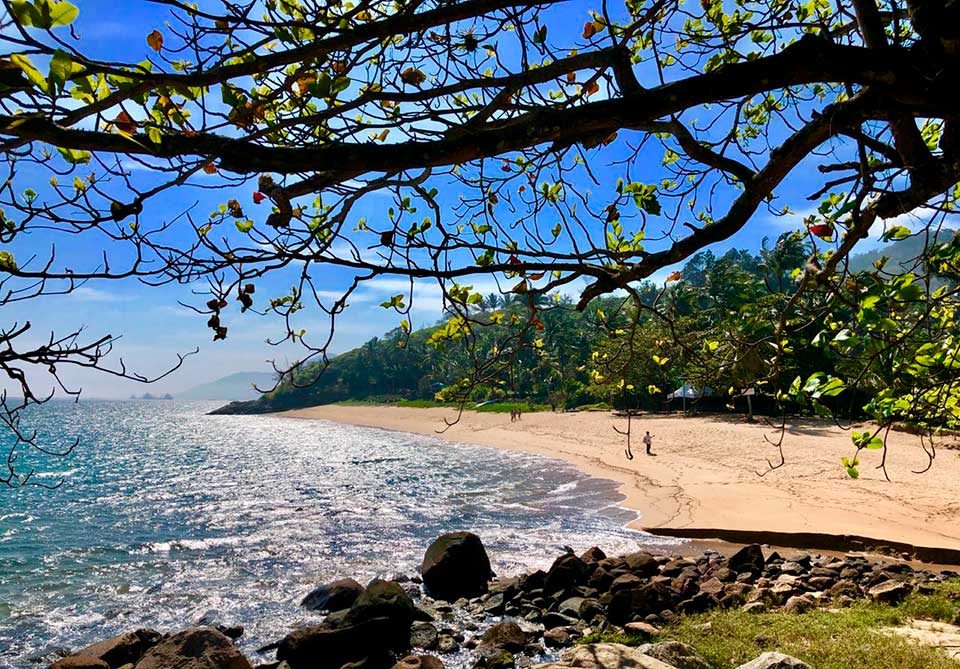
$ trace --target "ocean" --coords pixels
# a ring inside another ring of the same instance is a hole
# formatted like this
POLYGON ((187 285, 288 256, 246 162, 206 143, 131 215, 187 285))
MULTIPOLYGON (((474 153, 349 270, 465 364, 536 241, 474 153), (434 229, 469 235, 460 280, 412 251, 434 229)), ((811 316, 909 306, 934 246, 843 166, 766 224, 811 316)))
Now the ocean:
MULTIPOLYGON (((52 402, 33 411, 26 420, 46 446, 63 446, 79 436, 80 444, 67 459, 32 457, 42 483, 64 482, 56 491, 33 487, 0 490, 0 667, 41 667, 58 654, 142 626, 173 632, 204 619, 246 627, 239 644, 254 663, 270 658, 257 656, 254 649, 281 637, 293 627, 319 621, 320 617, 298 607, 303 596, 321 582, 347 576, 360 580, 416 572, 426 546, 445 531, 472 530, 482 537, 498 575, 548 567, 566 544, 579 551, 596 544, 611 554, 676 543, 623 527, 635 514, 620 507, 615 482, 590 478, 560 461, 478 447, 446 444, 428 437, 314 421, 258 416, 207 416, 214 402, 115 401, 52 402)), ((4 455, 10 437, 0 433, 4 455)))

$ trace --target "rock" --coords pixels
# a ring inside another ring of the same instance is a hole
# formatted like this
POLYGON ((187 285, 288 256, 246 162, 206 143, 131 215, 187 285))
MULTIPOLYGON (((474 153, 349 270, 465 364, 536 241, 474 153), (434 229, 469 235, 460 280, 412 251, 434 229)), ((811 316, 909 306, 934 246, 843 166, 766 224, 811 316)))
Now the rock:
POLYGON ((136 664, 150 648, 157 644, 164 636, 153 629, 143 628, 88 646, 73 654, 69 657, 81 657, 101 660, 112 669, 117 669, 126 664, 136 664))
POLYGON ((73 655, 59 659, 50 666, 49 669, 112 669, 108 664, 101 659, 95 657, 80 655, 73 655))
POLYGON ((659 564, 653 555, 646 552, 640 551, 624 556, 624 560, 630 572, 641 577, 651 576, 659 572, 659 564))
POLYGON ((533 669, 676 669, 670 665, 650 656, 641 653, 636 649, 621 644, 603 643, 582 645, 571 649, 564 654, 559 662, 542 665, 538 665, 533 669))
POLYGON ((657 635, 661 631, 655 626, 646 622, 631 622, 624 625, 625 632, 631 635, 643 637, 644 639, 648 639, 657 635))
POLYGON ((575 628, 571 627, 559 627, 547 630, 543 634, 544 644, 548 647, 555 648, 564 647, 570 645, 573 639, 573 635, 575 628))
POLYGON ((750 613, 755 614, 766 612, 768 607, 765 602, 761 601, 756 601, 745 604, 741 608, 741 610, 746 613, 750 613))
POLYGON ((580 556, 581 560, 586 563, 597 563, 607 558, 606 554, 598 547, 591 547, 580 556))
POLYGON ((633 574, 623 574, 623 575, 616 577, 609 586, 609 592, 615 592, 637 588, 643 586, 644 582, 641 578, 633 574))
POLYGON ((783 608, 784 612, 799 614, 807 611, 814 607, 816 603, 814 599, 808 595, 804 594, 805 595, 796 595, 789 598, 783 608))
POLYGON ((556 559, 547 573, 544 585, 545 592, 550 593, 566 590, 585 583, 593 569, 576 555, 568 554, 556 559))
POLYGON ((516 622, 510 621, 504 621, 494 625, 483 635, 480 646, 482 647, 498 649, 514 652, 521 652, 528 642, 528 635, 516 622))
POLYGON ((433 656, 425 655, 409 655, 396 663, 392 669, 444 669, 444 664, 440 659, 433 656))
POLYGON ((659 613, 666 609, 671 609, 673 605, 673 599, 669 590, 660 584, 651 583, 645 586, 629 589, 621 590, 613 594, 607 608, 607 616, 610 622, 617 625, 623 625, 637 617, 641 618, 651 613, 659 613))
POLYGON ((893 580, 889 580, 876 585, 868 590, 868 595, 873 601, 894 605, 901 603, 913 590, 912 586, 908 583, 893 580))
POLYGON ((541 622, 545 629, 552 629, 558 627, 571 626, 576 624, 578 622, 575 618, 556 612, 548 612, 541 617, 541 622))
POLYGON ((391 622, 397 630, 402 630, 406 636, 417 615, 417 611, 412 601, 401 585, 394 582, 374 579, 354 602, 345 617, 344 622, 348 626, 355 625, 376 619, 385 618, 391 622))
POLYGON ((699 655, 692 646, 676 641, 668 641, 659 643, 642 645, 637 649, 642 653, 678 669, 711 669, 710 664, 699 655))
POLYGON ((389 651, 406 648, 409 638, 399 637, 396 624, 385 618, 377 618, 360 624, 336 628, 317 626, 295 630, 281 640, 277 648, 277 661, 287 661, 293 669, 337 669, 348 662, 357 662, 369 658, 380 660, 386 657, 389 651))
POLYGON ((570 597, 560 603, 557 609, 559 613, 572 617, 579 617, 580 608, 585 600, 583 597, 570 597))
POLYGON ((452 636, 448 634, 441 634, 438 639, 437 650, 442 653, 452 653, 458 651, 460 647, 459 642, 452 636))
POLYGON ((252 669, 250 663, 233 644, 230 639, 212 627, 194 627, 164 638, 150 648, 136 664, 136 669, 252 669))
POLYGON ((478 660, 474 665, 474 669, 514 669, 515 665, 515 659, 513 654, 504 650, 495 650, 485 654, 481 654, 478 660))
POLYGON ((748 571, 756 575, 760 574, 763 570, 765 562, 761 547, 756 544, 752 544, 741 549, 727 560, 727 567, 735 572, 741 572, 748 571))
POLYGON ((337 580, 320 586, 307 594, 301 602, 301 606, 310 610, 323 610, 334 611, 349 608, 364 591, 363 585, 351 578, 337 580))
POLYGON ((809 665, 796 658, 777 652, 767 652, 750 662, 741 665, 736 669, 812 669, 809 665))
POLYGON ((436 539, 426 551, 421 567, 425 590, 431 597, 448 601, 454 601, 461 597, 477 597, 487 592, 488 583, 492 575, 489 559, 481 540, 477 535, 469 532, 454 532, 445 534, 436 539))
POLYGON ((416 648, 421 648, 425 650, 432 650, 436 648, 438 643, 439 637, 438 631, 432 623, 419 621, 413 623, 410 636, 410 646, 416 648))

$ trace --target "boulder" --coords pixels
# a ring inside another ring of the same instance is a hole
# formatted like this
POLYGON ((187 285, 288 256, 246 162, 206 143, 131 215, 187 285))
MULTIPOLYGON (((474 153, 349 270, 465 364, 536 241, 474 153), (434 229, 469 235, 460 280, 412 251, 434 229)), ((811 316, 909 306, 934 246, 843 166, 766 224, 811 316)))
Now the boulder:
POLYGON ((136 669, 252 669, 251 664, 224 634, 211 627, 194 627, 166 637, 151 647, 135 665, 136 669))
POLYGON ((112 669, 107 663, 98 658, 81 655, 72 655, 60 659, 50 665, 49 669, 112 669))
POLYGON ((556 559, 547 573, 543 589, 548 593, 567 590, 585 583, 593 570, 588 564, 574 554, 566 554, 556 559))
POLYGON ((384 618, 393 623, 396 629, 409 631, 413 621, 417 618, 417 612, 412 600, 400 584, 390 581, 374 579, 353 603, 343 620, 346 625, 355 625, 377 619, 384 618))
POLYGON ((444 669, 444 664, 440 659, 433 656, 425 655, 410 655, 400 660, 394 665, 392 669, 444 669))
POLYGON ((736 669, 812 669, 809 665, 794 657, 777 652, 767 652, 750 662, 741 665, 736 669))
POLYGON ((112 669, 117 669, 126 664, 136 664, 150 648, 157 644, 164 636, 153 629, 143 628, 88 646, 71 655, 71 657, 81 657, 101 660, 112 669))
POLYGON ((655 636, 661 632, 656 626, 646 622, 640 621, 638 622, 631 622, 624 625, 624 631, 628 634, 648 639, 655 636))
POLYGON ((640 551, 624 556, 624 560, 630 572, 640 577, 645 577, 655 575, 659 570, 659 564, 654 556, 646 552, 640 551))
POLYGON ((345 578, 321 585, 306 595, 301 602, 301 606, 310 610, 323 610, 334 611, 349 608, 364 591, 363 586, 352 578, 345 578))
POLYGON ((636 649, 621 644, 605 643, 587 644, 575 647, 564 653, 560 661, 542 665, 538 665, 533 669, 676 669, 670 665, 640 652, 636 649))
POLYGON ((499 649, 508 651, 512 653, 522 651, 528 642, 528 635, 516 622, 510 621, 505 621, 493 625, 483 636, 480 645, 482 647, 499 649))
POLYGON ((426 592, 434 598, 449 601, 454 601, 462 597, 472 598, 486 593, 492 573, 488 556, 479 537, 471 532, 455 532, 445 534, 436 539, 426 551, 421 567, 421 572, 426 592))
POLYGON ((659 660, 678 669, 711 669, 710 664, 698 654, 692 646, 676 641, 668 641, 652 644, 644 644, 637 649, 644 654, 659 660))
POLYGON ((636 618, 642 618, 649 614, 654 613, 658 614, 665 609, 671 609, 673 605, 673 598, 669 589, 661 585, 652 583, 641 587, 620 590, 612 594, 610 601, 607 607, 607 617, 610 622, 617 625, 622 625, 636 618))
POLYGON ((731 570, 738 573, 747 571, 756 575, 762 573, 765 563, 761 547, 756 544, 751 544, 741 549, 728 559, 727 563, 727 567, 731 570))
POLYGON ((868 595, 873 601, 894 605, 901 603, 913 590, 912 586, 908 583, 892 580, 888 580, 871 587, 868 591, 868 595))
POLYGON ((278 661, 285 661, 294 669, 338 669, 346 663, 357 662, 370 658, 381 661, 391 651, 405 648, 409 642, 409 635, 400 638, 396 624, 385 618, 375 618, 358 624, 335 628, 320 626, 304 628, 293 631, 279 642, 276 656, 278 661))
POLYGON ((603 560, 607 557, 603 550, 595 546, 586 550, 580 557, 585 563, 597 563, 603 560))

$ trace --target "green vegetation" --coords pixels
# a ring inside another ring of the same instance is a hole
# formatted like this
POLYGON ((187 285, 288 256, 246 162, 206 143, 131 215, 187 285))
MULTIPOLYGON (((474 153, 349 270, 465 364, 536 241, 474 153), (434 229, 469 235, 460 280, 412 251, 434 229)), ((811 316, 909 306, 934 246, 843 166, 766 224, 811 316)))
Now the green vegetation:
MULTIPOLYGON (((714 392, 686 403, 696 410, 784 413, 874 419, 881 427, 900 421, 930 433, 960 424, 960 332, 956 317, 960 256, 960 236, 946 232, 922 246, 909 236, 858 262, 869 262, 869 269, 849 273, 841 284, 811 285, 801 269, 812 257, 827 262, 828 254, 817 254, 807 235, 788 233, 754 253, 734 249, 717 258, 710 250, 696 255, 661 288, 644 282, 627 295, 596 298, 580 312, 563 294, 480 295, 463 286, 463 302, 436 326, 412 332, 403 326, 333 359, 327 370, 315 365, 296 370, 273 392, 248 408, 262 411, 350 400, 400 402, 407 406, 462 406, 483 411, 531 410, 606 407, 633 410, 660 410, 681 404, 668 394, 685 383, 714 392), (753 391, 748 403, 743 390, 753 391)), ((852 432, 852 454, 842 462, 850 477, 859 477, 860 451, 885 448, 884 432, 852 432)))
MULTIPOLYGON (((657 640, 676 640, 692 645, 715 669, 732 669, 766 651, 776 650, 799 658, 817 669, 956 669, 960 664, 949 658, 941 651, 903 638, 882 633, 880 629, 899 625, 912 618, 955 622, 960 612, 960 603, 947 595, 960 593, 960 582, 940 585, 934 594, 913 594, 899 607, 863 602, 846 609, 815 610, 801 614, 786 613, 781 611, 753 614, 737 610, 718 610, 705 614, 681 617, 676 624, 664 628, 657 640)), ((596 634, 584 639, 585 643, 602 641, 638 645, 644 641, 634 635, 616 634, 596 634)))

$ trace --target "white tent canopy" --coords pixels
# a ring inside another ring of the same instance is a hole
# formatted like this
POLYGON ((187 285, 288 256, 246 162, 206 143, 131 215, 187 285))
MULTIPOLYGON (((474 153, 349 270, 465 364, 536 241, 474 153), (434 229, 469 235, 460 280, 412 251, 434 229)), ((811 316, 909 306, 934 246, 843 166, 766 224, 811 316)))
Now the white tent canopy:
POLYGON ((712 389, 708 387, 700 389, 685 383, 684 385, 668 395, 667 399, 678 399, 682 398, 687 399, 696 399, 706 395, 708 396, 712 394, 712 389))

